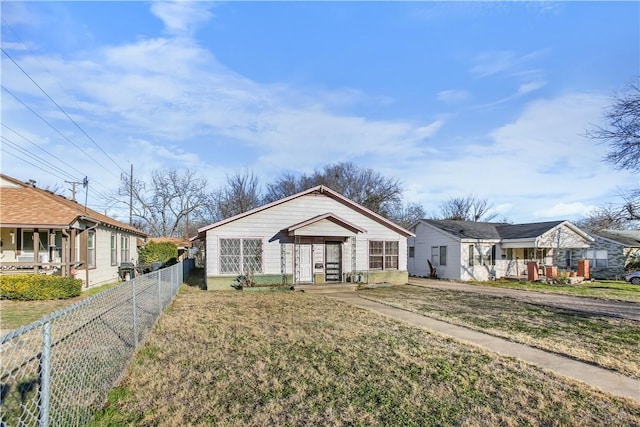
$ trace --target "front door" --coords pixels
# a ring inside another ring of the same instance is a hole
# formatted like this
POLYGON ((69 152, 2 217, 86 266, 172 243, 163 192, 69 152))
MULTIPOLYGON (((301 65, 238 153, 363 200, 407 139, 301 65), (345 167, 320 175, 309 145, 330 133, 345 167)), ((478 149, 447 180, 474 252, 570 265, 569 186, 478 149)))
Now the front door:
POLYGON ((325 280, 328 282, 341 282, 341 243, 337 242, 325 242, 325 249, 326 252, 325 257, 325 263, 326 275, 325 280))
POLYGON ((300 266, 299 264, 300 272, 299 281, 308 283, 312 281, 312 244, 301 244, 297 247, 299 248, 299 252, 300 266))

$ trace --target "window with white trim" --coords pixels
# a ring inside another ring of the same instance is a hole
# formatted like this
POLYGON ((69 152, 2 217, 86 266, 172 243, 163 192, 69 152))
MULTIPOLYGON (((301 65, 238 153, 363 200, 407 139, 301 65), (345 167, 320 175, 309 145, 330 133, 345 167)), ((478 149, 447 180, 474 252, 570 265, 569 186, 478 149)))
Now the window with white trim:
POLYGON ((95 237, 95 230, 89 230, 87 233, 87 264, 88 268, 96 268, 95 237))
POLYGON ((408 257, 410 258, 414 258, 415 256, 415 247, 411 246, 409 247, 408 248, 408 257))
POLYGON ((117 265, 117 236, 115 232, 111 232, 110 237, 110 252, 111 266, 113 266, 117 265))
POLYGON ((220 274, 230 274, 253 273, 262 272, 262 239, 250 238, 221 238, 219 241, 220 247, 219 256, 220 274))
POLYGON ((608 266, 608 255, 607 250, 595 250, 589 249, 585 251, 584 258, 590 261, 592 267, 597 267, 604 268, 608 266))
POLYGON ((120 256, 121 262, 128 262, 130 261, 129 236, 123 235, 121 235, 120 242, 120 256))
POLYGON ((379 270, 398 269, 399 263, 399 241, 369 241, 369 269, 379 270))
POLYGON ((432 246, 431 251, 431 261, 432 265, 446 266, 447 260, 447 246, 432 246))

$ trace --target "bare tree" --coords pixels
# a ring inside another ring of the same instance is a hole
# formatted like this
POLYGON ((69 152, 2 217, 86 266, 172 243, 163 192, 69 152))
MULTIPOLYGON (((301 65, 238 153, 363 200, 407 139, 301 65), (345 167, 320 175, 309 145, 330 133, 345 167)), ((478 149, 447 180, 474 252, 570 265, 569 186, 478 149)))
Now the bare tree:
POLYGON ((252 172, 246 171, 244 172, 237 172, 232 175, 227 175, 227 183, 224 188, 209 195, 210 213, 214 220, 221 220, 248 211, 261 205, 262 200, 258 178, 252 172))
POLYGON ((613 105, 609 107, 604 116, 607 126, 603 127, 598 126, 593 130, 587 132, 587 136, 601 143, 607 143, 610 147, 610 151, 604 159, 618 169, 624 169, 634 172, 640 172, 640 86, 633 84, 629 84, 619 93, 615 96, 613 105))
POLYGON ((441 202, 439 219, 481 222, 487 222, 493 220, 498 216, 498 212, 492 212, 493 206, 489 203, 487 199, 481 198, 474 195, 470 195, 463 197, 453 197, 442 203, 441 202))
POLYGON ((580 220, 576 221, 576 225, 581 228, 588 231, 597 231, 605 229, 625 229, 630 225, 630 221, 622 215, 623 211, 620 207, 615 207, 611 205, 606 206, 601 206, 594 209, 586 216, 580 220))
MULTIPOLYGON (((605 128, 598 126, 593 130, 587 132, 587 136, 601 143, 608 143, 610 150, 604 160, 612 165, 617 169, 623 169, 635 173, 640 173, 640 87, 636 84, 629 84, 614 97, 613 103, 605 113, 604 118, 607 124, 605 128)), ((640 221, 640 189, 636 189, 620 194, 624 201, 624 205, 620 210, 619 215, 622 220, 633 221, 640 221)))
POLYGON ((425 212, 422 205, 415 203, 410 203, 397 203, 392 206, 388 215, 388 219, 405 228, 407 228, 416 221, 426 217, 425 212))
POLYGON ((142 225, 142 229, 153 236, 164 237, 179 237, 184 235, 186 226, 190 215, 203 208, 206 201, 206 180, 200 177, 193 171, 187 169, 182 172, 173 169, 153 170, 149 181, 135 177, 132 184, 129 175, 123 174, 121 178, 121 185, 118 191, 118 198, 121 203, 129 204, 129 196, 133 201, 131 208, 135 222, 142 225))
POLYGON ((342 162, 325 166, 322 170, 316 170, 312 175, 302 175, 297 177, 291 174, 285 174, 267 186, 265 201, 271 202, 307 189, 317 185, 324 185, 367 208, 384 216, 388 216, 396 205, 402 201, 402 190, 398 179, 385 177, 378 172, 368 168, 362 168, 350 162, 342 162))

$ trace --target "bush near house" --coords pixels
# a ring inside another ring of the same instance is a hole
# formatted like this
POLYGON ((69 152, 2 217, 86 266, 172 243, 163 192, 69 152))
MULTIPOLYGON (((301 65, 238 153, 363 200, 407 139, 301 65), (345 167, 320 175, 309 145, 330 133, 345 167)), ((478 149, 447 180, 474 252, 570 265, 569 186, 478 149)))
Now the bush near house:
POLYGON ((7 275, 5 276, 0 276, 0 299, 7 300, 18 300, 22 301, 64 299, 75 297, 81 294, 82 280, 68 277, 41 275, 7 275))
POLYGON ((173 258, 178 258, 178 248, 173 242, 155 242, 151 241, 139 250, 139 262, 144 263, 159 262, 166 263, 173 258))

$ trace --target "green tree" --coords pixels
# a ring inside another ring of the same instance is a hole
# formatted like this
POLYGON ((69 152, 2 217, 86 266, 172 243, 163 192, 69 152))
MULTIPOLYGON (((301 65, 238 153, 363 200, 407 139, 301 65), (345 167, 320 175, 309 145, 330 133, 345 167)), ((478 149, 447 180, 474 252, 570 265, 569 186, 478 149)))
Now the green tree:
POLYGON ((139 250, 139 259, 141 263, 161 262, 165 263, 173 258, 177 258, 178 254, 178 248, 173 242, 159 242, 149 241, 144 247, 139 250))

